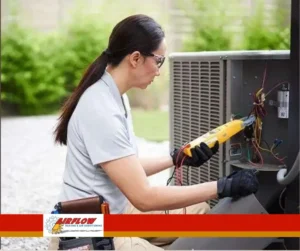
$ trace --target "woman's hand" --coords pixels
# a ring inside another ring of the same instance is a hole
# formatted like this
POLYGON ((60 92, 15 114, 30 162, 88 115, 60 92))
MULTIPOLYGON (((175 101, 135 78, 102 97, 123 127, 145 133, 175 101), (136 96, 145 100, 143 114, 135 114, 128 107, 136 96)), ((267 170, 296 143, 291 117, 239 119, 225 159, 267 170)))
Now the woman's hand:
POLYGON ((258 189, 259 183, 255 173, 255 170, 251 170, 243 169, 239 171, 235 171, 228 176, 226 177, 220 178, 217 183, 218 195, 219 198, 230 197, 237 198, 247 196, 253 193, 256 193, 258 189))
POLYGON ((173 162, 173 164, 177 166, 182 164, 183 165, 189 166, 198 167, 202 165, 206 162, 218 151, 219 147, 219 142, 217 141, 214 146, 210 148, 204 143, 200 143, 200 145, 193 148, 191 150, 192 157, 189 156, 179 149, 174 149, 171 155, 173 162))

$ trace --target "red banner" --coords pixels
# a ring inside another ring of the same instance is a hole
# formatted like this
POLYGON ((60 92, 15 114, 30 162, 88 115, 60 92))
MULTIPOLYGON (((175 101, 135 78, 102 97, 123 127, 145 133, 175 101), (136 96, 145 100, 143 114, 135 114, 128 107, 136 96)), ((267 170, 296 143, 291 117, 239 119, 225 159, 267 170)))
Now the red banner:
POLYGON ((300 231, 300 215, 268 215, 264 214, 258 215, 215 215, 211 214, 201 215, 151 215, 141 214, 139 215, 104 215, 104 230, 107 231, 300 231))
POLYGON ((43 215, 41 214, 0 214, 0 232, 7 231, 43 231, 43 215))
MULTIPOLYGON (((268 215, 264 214, 260 215, 171 215, 153 215, 142 214, 138 215, 104 215, 104 236, 126 236, 130 237, 157 236, 199 236, 250 237, 279 236, 296 237, 300 237, 300 215, 268 215)), ((18 215, 4 214, 0 214, 0 236, 5 237, 12 237, 16 236, 23 237, 32 236, 43 237, 43 215, 39 214, 22 214, 18 215)))

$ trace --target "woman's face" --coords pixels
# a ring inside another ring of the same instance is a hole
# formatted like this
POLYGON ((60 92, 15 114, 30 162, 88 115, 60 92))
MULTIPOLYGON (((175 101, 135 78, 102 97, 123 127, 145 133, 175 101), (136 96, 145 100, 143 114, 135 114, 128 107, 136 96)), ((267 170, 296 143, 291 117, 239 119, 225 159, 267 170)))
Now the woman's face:
POLYGON ((148 56, 141 55, 139 64, 138 65, 134 71, 134 79, 133 83, 134 87, 142 89, 146 89, 148 85, 150 85, 156 77, 160 75, 160 68, 164 62, 166 53, 166 45, 165 38, 161 43, 158 49, 152 52, 152 55, 148 56))

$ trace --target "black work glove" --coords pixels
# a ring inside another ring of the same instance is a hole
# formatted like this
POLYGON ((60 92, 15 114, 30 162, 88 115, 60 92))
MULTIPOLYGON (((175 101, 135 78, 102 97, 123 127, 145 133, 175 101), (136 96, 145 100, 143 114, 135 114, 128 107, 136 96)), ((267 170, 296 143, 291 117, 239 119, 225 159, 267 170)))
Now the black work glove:
POLYGON ((257 192, 259 184, 254 170, 248 170, 244 169, 239 171, 235 171, 228 176, 226 177, 220 178, 217 182, 217 188, 218 196, 220 199, 226 197, 230 197, 237 198, 246 196, 251 194, 257 192))
POLYGON ((219 147, 219 142, 217 141, 214 146, 210 148, 204 143, 200 143, 200 145, 193 148, 191 150, 192 157, 189 156, 179 149, 174 149, 171 154, 172 159, 175 166, 183 165, 195 167, 198 167, 202 165, 206 162, 218 151, 219 147), (184 159, 183 163, 182 164, 183 157, 184 159))

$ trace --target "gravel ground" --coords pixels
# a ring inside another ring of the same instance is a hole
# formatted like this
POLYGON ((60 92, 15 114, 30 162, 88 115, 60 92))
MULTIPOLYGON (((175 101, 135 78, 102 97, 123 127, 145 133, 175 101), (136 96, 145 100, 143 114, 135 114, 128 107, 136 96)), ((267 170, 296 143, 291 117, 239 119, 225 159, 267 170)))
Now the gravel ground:
MULTIPOLYGON (((18 214, 26 214, 30 213, 37 214, 49 213, 56 202, 62 180, 66 151, 65 147, 54 145, 52 134, 57 118, 56 116, 40 116, 36 117, 24 117, 2 118, 1 135, 1 213, 18 214)), ((48 238, 1 238, 1 250, 47 250, 48 242, 48 238)), ((169 153, 169 142, 158 143, 150 142, 138 138, 139 151, 141 156, 157 156, 169 153)), ((168 170, 149 178, 152 185, 165 185, 170 173, 168 170)))

